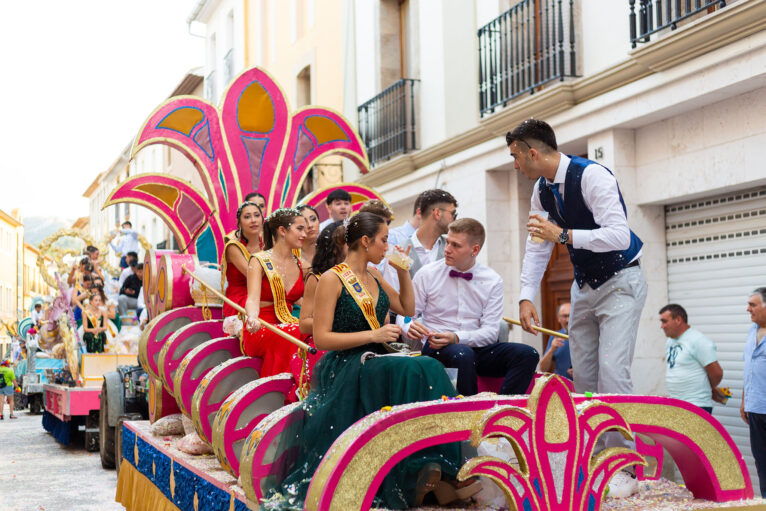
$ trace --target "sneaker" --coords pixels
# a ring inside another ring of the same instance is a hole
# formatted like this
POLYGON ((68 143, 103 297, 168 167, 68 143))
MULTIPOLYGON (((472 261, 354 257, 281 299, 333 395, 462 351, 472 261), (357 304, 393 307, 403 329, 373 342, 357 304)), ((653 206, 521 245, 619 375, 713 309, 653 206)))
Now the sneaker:
POLYGON ((625 498, 638 493, 638 485, 636 476, 629 473, 623 470, 616 473, 609 482, 607 486, 607 498, 625 498))

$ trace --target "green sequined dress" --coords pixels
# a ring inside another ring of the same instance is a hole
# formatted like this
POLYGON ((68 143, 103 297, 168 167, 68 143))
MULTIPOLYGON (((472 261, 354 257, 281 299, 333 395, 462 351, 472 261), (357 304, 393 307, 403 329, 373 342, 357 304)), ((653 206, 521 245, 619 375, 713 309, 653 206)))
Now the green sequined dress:
MULTIPOLYGON (((386 353, 381 344, 369 344, 346 350, 327 352, 315 368, 312 392, 302 404, 306 413, 300 443, 300 456, 282 485, 281 496, 268 499, 263 509, 301 509, 311 479, 323 456, 341 433, 358 420, 383 407, 439 399, 444 395, 452 397, 456 394, 442 365, 432 357, 380 357, 361 362, 361 357, 364 352, 386 353)), ((376 495, 374 506, 405 510, 414 498, 417 473, 425 464, 432 462, 439 463, 444 474, 454 477, 461 466, 460 447, 457 442, 427 448, 407 457, 394 466, 384 480, 376 495)), ((357 332, 371 329, 353 298, 344 288, 337 301, 332 330, 336 332, 357 332)), ((389 299, 378 283, 379 298, 375 308, 379 323, 383 325, 389 308, 389 299)))

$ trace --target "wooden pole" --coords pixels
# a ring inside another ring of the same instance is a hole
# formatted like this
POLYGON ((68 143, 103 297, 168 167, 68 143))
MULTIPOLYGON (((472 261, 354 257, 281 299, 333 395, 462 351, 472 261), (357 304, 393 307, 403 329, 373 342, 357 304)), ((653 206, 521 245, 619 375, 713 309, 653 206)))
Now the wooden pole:
MULTIPOLYGON (((247 317, 246 310, 200 278, 183 264, 182 271, 188 274, 201 285, 240 313, 247 317)), ((305 350, 312 354, 316 353, 317 349, 308 345, 302 341, 282 331, 273 325, 259 318, 255 318, 263 327, 299 347, 300 349, 305 350)))
MULTIPOLYGON (((569 336, 560 332, 554 331, 541 327, 535 326, 537 325, 532 325, 532 329, 542 333, 568 340, 569 336)), ((512 324, 521 326, 521 322, 515 319, 507 317, 502 317, 505 321, 512 324)))

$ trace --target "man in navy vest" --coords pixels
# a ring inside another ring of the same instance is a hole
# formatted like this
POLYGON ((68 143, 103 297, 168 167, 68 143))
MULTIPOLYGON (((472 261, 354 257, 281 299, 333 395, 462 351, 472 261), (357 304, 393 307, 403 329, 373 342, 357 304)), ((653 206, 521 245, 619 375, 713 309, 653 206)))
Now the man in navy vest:
MULTIPOLYGON (((527 226, 530 236, 527 241, 521 276, 520 305, 520 319, 523 329, 533 334, 532 324, 540 325, 538 314, 533 303, 555 242, 566 246, 573 264, 575 280, 571 288, 570 343, 575 389, 579 392, 633 394, 631 368, 640 316, 647 295, 647 286, 640 264, 642 242, 629 228, 626 209, 617 181, 611 171, 597 163, 577 156, 569 156, 558 152, 554 131, 546 122, 529 118, 505 136, 516 168, 528 178, 536 180, 531 199, 531 211, 547 212, 549 220, 538 214, 531 214, 527 226)), ((610 495, 620 497, 637 492, 637 484, 630 475, 620 471, 610 482, 610 495)), ((633 446, 617 434, 608 434, 604 446, 633 446)))

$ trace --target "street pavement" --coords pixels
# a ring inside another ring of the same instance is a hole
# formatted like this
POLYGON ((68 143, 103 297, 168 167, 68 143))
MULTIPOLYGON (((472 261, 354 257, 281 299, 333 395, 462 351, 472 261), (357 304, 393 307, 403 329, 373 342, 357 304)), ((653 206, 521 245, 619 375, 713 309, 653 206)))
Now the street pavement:
POLYGON ((18 419, 10 421, 7 404, 4 408, 4 420, 0 421, 0 507, 5 511, 122 511, 124 507, 114 501, 117 479, 116 471, 102 469, 98 452, 86 452, 81 440, 66 447, 60 445, 42 428, 41 415, 29 415, 27 411, 17 411, 18 419))

